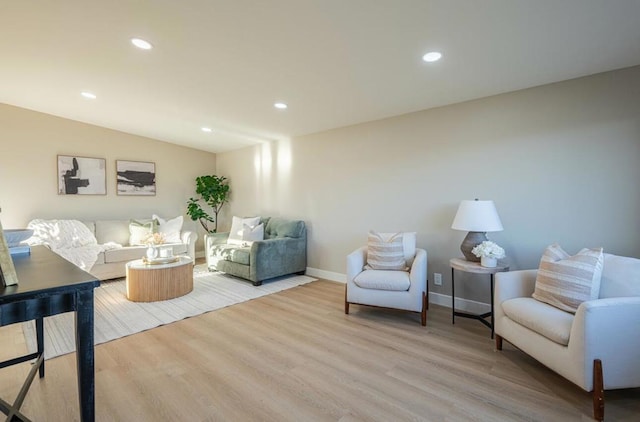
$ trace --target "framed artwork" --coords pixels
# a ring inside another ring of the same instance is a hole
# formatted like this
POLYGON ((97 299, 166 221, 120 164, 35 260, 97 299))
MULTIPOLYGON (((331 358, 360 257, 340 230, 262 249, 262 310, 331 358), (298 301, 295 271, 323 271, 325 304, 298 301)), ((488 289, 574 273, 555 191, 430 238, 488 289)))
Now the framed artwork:
POLYGON ((92 158, 62 155, 58 155, 58 193, 62 195, 106 195, 106 160, 101 158, 92 158))
POLYGON ((0 286, 9 286, 17 284, 18 282, 16 273, 12 258, 11 257, 3 231, 1 221, 0 223, 0 286))
POLYGON ((127 195, 152 196, 156 195, 156 178, 155 163, 151 162, 116 160, 117 186, 117 195, 127 195))

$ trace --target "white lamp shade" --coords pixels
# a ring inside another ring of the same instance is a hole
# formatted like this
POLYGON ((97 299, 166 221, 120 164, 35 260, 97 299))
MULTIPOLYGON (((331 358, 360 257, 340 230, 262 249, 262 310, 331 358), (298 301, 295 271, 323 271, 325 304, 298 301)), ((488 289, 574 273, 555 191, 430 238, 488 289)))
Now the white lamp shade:
POLYGON ((503 227, 493 201, 489 200, 463 200, 460 204, 451 227, 456 230, 479 232, 489 232, 502 231, 503 227))

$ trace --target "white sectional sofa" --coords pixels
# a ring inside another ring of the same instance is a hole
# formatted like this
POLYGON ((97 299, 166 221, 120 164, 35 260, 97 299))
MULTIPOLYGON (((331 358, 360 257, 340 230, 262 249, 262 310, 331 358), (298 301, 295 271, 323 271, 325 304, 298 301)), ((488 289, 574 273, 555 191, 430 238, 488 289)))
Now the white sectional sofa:
MULTIPOLYGON (((89 221, 67 220, 32 220, 27 227, 34 229, 34 235, 27 243, 32 244, 44 244, 63 257, 102 280, 124 277, 127 273, 125 264, 129 261, 142 258, 146 254, 147 245, 129 245, 131 220, 103 220, 89 221)), ((160 246, 165 247, 171 247, 174 255, 185 255, 190 257, 195 261, 195 243, 197 239, 197 233, 183 229, 180 232, 180 242, 167 243, 160 246)), ((142 223, 151 221, 151 219, 134 219, 142 223)))

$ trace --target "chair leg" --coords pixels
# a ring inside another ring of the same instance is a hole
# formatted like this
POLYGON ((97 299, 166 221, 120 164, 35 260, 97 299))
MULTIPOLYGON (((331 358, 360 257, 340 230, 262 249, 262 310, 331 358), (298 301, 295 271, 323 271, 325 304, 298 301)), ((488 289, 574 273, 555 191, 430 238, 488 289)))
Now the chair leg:
POLYGON ((345 314, 349 314, 349 302, 347 300, 347 286, 345 286, 345 297, 344 308, 345 314))
POLYGON ((501 351, 503 346, 502 343, 503 343, 503 339, 500 335, 496 334, 495 335, 495 344, 496 350, 501 351))
POLYGON ((602 363, 600 359, 595 359, 593 363, 593 403, 594 419, 600 421, 604 421, 604 391, 603 374, 602 363))
POLYGON ((427 296, 426 292, 423 292, 422 297, 422 303, 421 320, 421 324, 422 326, 426 326, 427 316, 427 307, 428 309, 427 300, 427 296))

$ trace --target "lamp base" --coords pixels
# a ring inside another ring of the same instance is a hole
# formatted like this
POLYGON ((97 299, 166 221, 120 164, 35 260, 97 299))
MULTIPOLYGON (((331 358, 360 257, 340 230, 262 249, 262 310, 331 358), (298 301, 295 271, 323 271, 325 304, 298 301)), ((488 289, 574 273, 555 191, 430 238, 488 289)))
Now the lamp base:
POLYGON ((470 231, 466 236, 463 241, 461 245, 460 249, 467 261, 474 262, 480 262, 481 258, 476 256, 471 252, 474 247, 484 241, 489 240, 486 236, 486 232, 476 232, 470 231))

